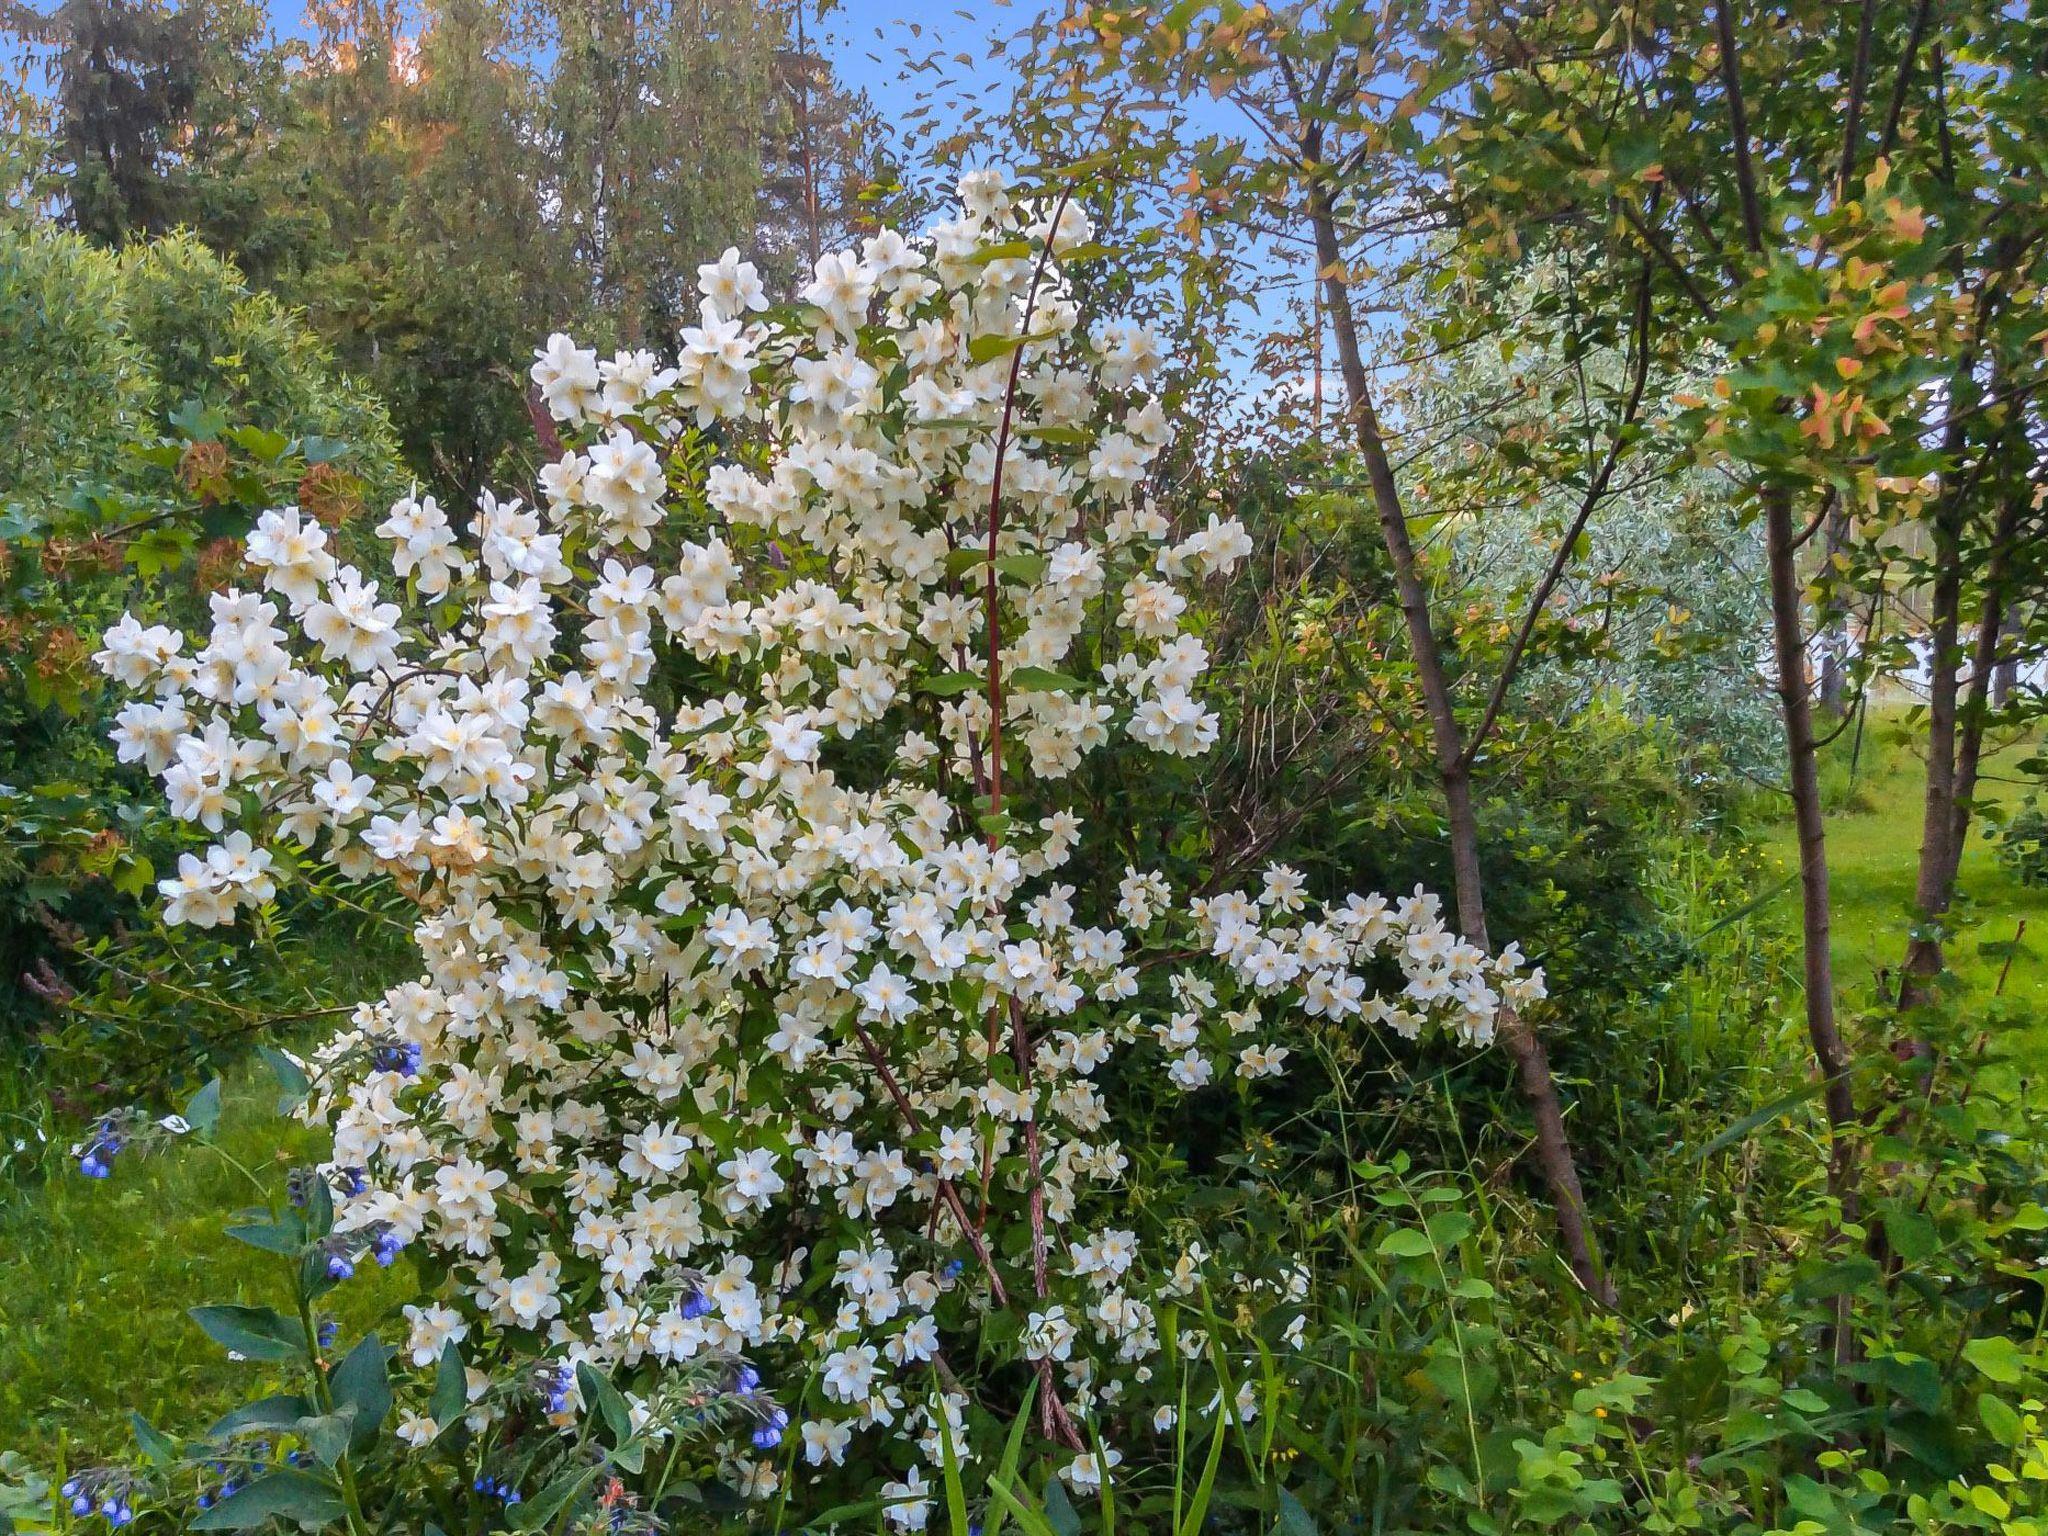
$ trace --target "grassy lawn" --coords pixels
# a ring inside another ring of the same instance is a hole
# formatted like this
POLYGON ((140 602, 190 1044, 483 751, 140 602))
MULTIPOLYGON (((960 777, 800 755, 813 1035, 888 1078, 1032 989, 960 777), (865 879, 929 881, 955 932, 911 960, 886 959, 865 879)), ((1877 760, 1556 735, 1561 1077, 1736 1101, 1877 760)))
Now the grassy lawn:
MULTIPOLYGON (((235 1301, 290 1306, 284 1259, 242 1246, 219 1234, 229 1212, 257 1202, 258 1190, 225 1158, 232 1158, 278 1196, 289 1164, 319 1155, 319 1135, 273 1114, 275 1091, 266 1072, 232 1081, 217 1138, 222 1155, 188 1142, 148 1158, 119 1157, 111 1179, 95 1182, 53 1157, 47 1182, 0 1197, 0 1450, 16 1450, 44 1468, 113 1451, 128 1442, 131 1408, 166 1428, 195 1432, 230 1407, 260 1393, 258 1368, 232 1362, 184 1314, 191 1305, 235 1301)), ((348 1341, 397 1303, 403 1288, 398 1278, 367 1265, 328 1299, 348 1341)))
MULTIPOLYGON (((1852 778, 1853 731, 1831 745, 1822 783, 1832 809, 1828 824, 1832 909, 1832 952, 1838 988, 1849 1006, 1867 1007, 1892 994, 1912 914, 1925 778, 1924 763, 1902 715, 1872 712, 1852 778)), ((2018 883, 1974 829, 1961 867, 1961 928, 1947 955, 1970 997, 1987 997, 1997 988, 2013 937, 2026 929, 2003 982, 2012 1031, 1997 1047, 2020 1062, 2048 1060, 2048 890, 2018 883)), ((2016 761, 2038 750, 2037 742, 2009 742, 1984 757, 1982 798, 2003 801, 2014 789, 1998 780, 2016 761)), ((1796 845, 1787 819, 1768 848, 1783 878, 1796 868, 1796 845)), ((1788 925, 1797 922, 1797 889, 1788 889, 1775 905, 1788 925)))

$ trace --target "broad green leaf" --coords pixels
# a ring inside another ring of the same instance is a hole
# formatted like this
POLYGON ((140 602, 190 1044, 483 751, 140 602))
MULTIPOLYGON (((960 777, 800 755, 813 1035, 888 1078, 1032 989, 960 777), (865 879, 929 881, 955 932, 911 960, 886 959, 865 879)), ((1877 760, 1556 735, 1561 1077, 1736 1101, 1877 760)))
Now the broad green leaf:
POLYGON ((1276 1531, 1278 1536, 1319 1536, 1315 1522, 1301 1502, 1290 1490, 1278 1489, 1276 1531))
POLYGON ((1050 564, 1046 556, 1034 554, 1013 554, 998 556, 992 564, 1002 574, 1023 583, 1034 584, 1041 580, 1050 564))
POLYGON ((1964 1357, 1982 1374, 1992 1381, 2010 1385, 2021 1381, 2025 1373, 2025 1357, 2014 1340, 2003 1335, 1991 1335, 1970 1340, 1963 1348, 1964 1357))
POLYGON ((577 1363, 576 1377, 585 1405, 599 1414, 611 1432, 614 1446, 623 1446, 632 1434, 630 1409, 623 1396, 601 1371, 586 1361, 577 1363))
POLYGON ((390 1411, 393 1401, 388 1372, 388 1354, 381 1340, 373 1334, 364 1336, 333 1371, 329 1380, 337 1407, 350 1409, 354 1415, 353 1442, 359 1446, 369 1443, 390 1411))
POLYGON ((302 1228, 273 1222, 233 1224, 223 1229, 226 1235, 250 1247, 295 1258, 305 1246, 302 1228))
POLYGON ((194 1133, 203 1138, 211 1135, 220 1119, 222 1083, 217 1075, 193 1095, 183 1109, 183 1117, 194 1133))
POLYGON ((295 1469, 281 1468, 267 1473, 190 1520, 189 1530, 250 1530, 273 1518, 281 1518, 305 1527, 319 1528, 341 1520, 346 1510, 337 1489, 326 1480, 295 1469))
POLYGON ((1060 1478, 1055 1475, 1047 1479, 1042 1501, 1043 1511, 1046 1522, 1058 1536, 1081 1536, 1083 1528, 1081 1517, 1075 1508, 1060 1478))
POLYGON ((299 1323, 270 1308, 233 1305, 193 1307, 188 1314, 216 1343, 248 1359, 262 1361, 283 1361, 306 1357, 309 1344, 299 1323))
POLYGON ((253 1432, 274 1433, 286 1430, 315 1411, 311 1402, 301 1394, 278 1394, 254 1401, 232 1411, 215 1422, 207 1432, 207 1438, 217 1440, 253 1432))
POLYGON ((1088 691, 1089 686, 1085 681, 1051 669, 1034 666, 1019 666, 1006 675, 1006 683, 1011 690, 1022 692, 1054 692, 1075 693, 1088 691))
POLYGON ((1979 1394, 1977 1401, 1979 1417, 1988 1432, 2003 1446, 2018 1446, 2024 1430, 2023 1421, 2018 1413, 2001 1399, 1989 1393, 1979 1394))
POLYGON ((466 1373, 459 1348, 455 1340, 451 1339, 445 1343, 437 1364, 435 1384, 429 1405, 429 1413, 441 1430, 445 1431, 461 1418, 467 1403, 466 1373))
POLYGON ((286 1053, 272 1046, 265 1045, 258 1048, 259 1054, 278 1082, 281 1090, 277 1113, 289 1113, 303 1103, 310 1091, 310 1081, 302 1068, 286 1053))
POLYGON ((349 1449, 352 1438, 356 1432, 355 1415, 350 1411, 342 1411, 331 1414, 315 1415, 300 1420, 292 1430, 304 1443, 318 1461, 328 1467, 336 1466, 349 1449))
POLYGON ((168 1465, 177 1458, 177 1448, 175 1442, 152 1426, 139 1413, 130 1411, 130 1422, 138 1447, 151 1462, 160 1466, 168 1465))

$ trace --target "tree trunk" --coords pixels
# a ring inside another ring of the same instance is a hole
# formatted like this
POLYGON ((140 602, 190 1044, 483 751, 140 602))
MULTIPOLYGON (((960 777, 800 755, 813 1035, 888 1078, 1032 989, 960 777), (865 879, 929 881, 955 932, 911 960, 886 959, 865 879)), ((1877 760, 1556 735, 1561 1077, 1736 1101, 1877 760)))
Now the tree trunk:
MULTIPOLYGON (((1824 1101, 1831 1137, 1827 1182, 1846 1222, 1856 1219, 1854 1184, 1857 1119, 1849 1073, 1851 1062, 1834 1017, 1829 878, 1799 580, 1796 568, 1797 543, 1788 491, 1766 487, 1763 499, 1776 680, 1786 738, 1789 784, 1797 832, 1802 918, 1804 1009, 1811 1048, 1824 1082, 1824 1101)), ((1839 1303, 1832 1345, 1837 1363, 1846 1363, 1853 1351, 1845 1294, 1839 1303)))
MULTIPOLYGON (((1432 734, 1451 847, 1455 906, 1459 931, 1471 943, 1490 950, 1476 819, 1466 750, 1393 469, 1380 430, 1358 339, 1332 211, 1323 191, 1311 191, 1311 217, 1332 330, 1358 448, 1364 460, 1383 539, 1392 563, 1414 661, 1432 734)), ((1586 1224, 1585 1201, 1546 1048, 1533 1027, 1510 1005, 1503 1004, 1496 1033, 1516 1069, 1518 1085, 1535 1121, 1538 1160, 1553 1203, 1561 1248, 1572 1273, 1592 1296, 1611 1305, 1617 1293, 1595 1257, 1586 1224)))
MULTIPOLYGON (((1820 704, 1829 716, 1840 717, 1844 709, 1847 676, 1846 653, 1849 642, 1848 615, 1838 610, 1829 615, 1824 628, 1826 648, 1821 659, 1820 704)), ((1834 558, 1846 546, 1849 530, 1849 517, 1845 501, 1837 495, 1826 514, 1823 529, 1823 560, 1831 572, 1834 558)))
POLYGON ((1915 889, 1915 928, 1909 941, 1900 984, 1899 1005, 1903 1011, 1924 1005, 1932 999, 1932 983, 1945 967, 1940 925, 1950 907, 1959 851, 1956 841, 1957 779, 1957 726, 1962 658, 1958 642, 1961 595, 1961 499, 1951 491, 1939 498, 1933 525, 1937 569, 1930 596, 1929 695, 1926 784, 1923 799, 1923 826, 1915 889))
POLYGON ((2006 643, 1993 664, 1991 691, 1991 703, 1996 708, 2003 708, 2009 701, 2018 684, 2018 660, 2015 651, 2022 627, 2018 606, 2014 605, 2006 609, 2000 635, 2006 643))

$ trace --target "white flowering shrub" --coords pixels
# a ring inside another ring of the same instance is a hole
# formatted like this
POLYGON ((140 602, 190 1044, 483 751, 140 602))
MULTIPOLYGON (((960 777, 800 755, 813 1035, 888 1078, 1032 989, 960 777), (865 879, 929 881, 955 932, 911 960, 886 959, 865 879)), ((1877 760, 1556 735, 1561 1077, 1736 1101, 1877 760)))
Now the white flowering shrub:
POLYGON ((1286 1072, 1290 1013, 1488 1037, 1500 994, 1533 995, 1541 980, 1455 939, 1427 896, 1310 909, 1299 875, 1274 868, 1258 891, 1193 898, 1134 868, 1112 910, 1081 912, 1062 872, 1080 833, 1057 788, 1091 752, 1202 753, 1218 732, 1197 691, 1209 655, 1186 625, 1190 585, 1233 567, 1249 547, 1234 521, 1177 531, 1143 493, 1167 420, 1147 388, 1162 360, 1142 329, 1083 323, 1061 265, 1098 253, 1074 207, 1047 219, 981 173, 963 183, 964 213, 915 243, 888 232, 820 261, 797 306, 778 311, 734 252, 701 272, 705 306, 672 368, 641 352, 604 361, 556 335, 532 375, 568 442, 533 503, 485 498, 461 532, 428 497, 402 501, 382 526, 402 593, 335 561, 318 526, 289 507, 266 515, 247 549, 261 589, 221 594, 203 644, 128 619, 106 635, 100 664, 140 696, 120 716, 119 751, 159 774, 174 812, 219 837, 161 885, 170 923, 229 923, 309 862, 398 883, 417 903, 421 975, 369 1003, 310 1062, 313 1113, 332 1125, 338 1232, 410 1249, 442 1286, 412 1308, 411 1358, 431 1364, 450 1340, 501 1382, 540 1382, 537 1410, 573 1422, 578 1361, 606 1370, 660 1432, 670 1368, 727 1359, 751 1409, 701 1454, 751 1496, 817 1477, 879 1490, 899 1528, 925 1522, 949 1426, 968 1465, 1036 1376, 1039 1426, 1084 1488, 1154 1428, 1223 1412, 1206 1319, 1238 1310, 1194 1230, 1138 1232, 1128 1216, 1118 1091, 1173 1094, 1286 1072))

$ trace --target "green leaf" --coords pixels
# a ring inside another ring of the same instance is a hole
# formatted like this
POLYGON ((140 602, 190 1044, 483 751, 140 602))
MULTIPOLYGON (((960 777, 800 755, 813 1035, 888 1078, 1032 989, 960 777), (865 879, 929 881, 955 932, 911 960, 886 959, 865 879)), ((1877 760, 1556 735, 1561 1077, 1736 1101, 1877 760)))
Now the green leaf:
POLYGON ((193 1095, 182 1111, 183 1117, 197 1135, 203 1138, 211 1135, 220 1119, 222 1083, 217 1075, 193 1095))
POLYGON ((293 1427, 293 1431, 322 1464, 331 1467, 336 1466, 349 1449, 356 1430, 354 1414, 348 1410, 331 1414, 310 1416, 301 1420, 293 1427))
POLYGON ((2003 1446, 2018 1446, 2024 1427, 2020 1415, 2001 1399, 1991 1394, 1979 1394, 1977 1401, 1979 1417, 1988 1432, 2003 1446))
MULTIPOLYGON (((1023 1443, 1039 1384, 1035 1377, 1027 1386, 1007 1439, 1004 1453, 997 1470, 990 1478, 991 1489, 1000 1493, 1014 1477, 1021 1458, 1023 1443)), ((984 1536, 999 1536, 1010 1511, 1008 1503, 1000 1503, 988 1512, 984 1536)))
POLYGON ((1054 1475, 1047 1482, 1042 1502, 1045 1521, 1058 1536, 1081 1536, 1083 1528, 1081 1517, 1074 1507, 1061 1480, 1054 1475))
POLYGON ((264 462, 273 462, 283 455, 291 440, 284 434, 254 426, 239 426, 226 433, 231 441, 264 462))
POLYGON ((138 1447, 151 1462, 159 1466, 168 1465, 177 1458, 177 1446, 170 1438, 154 1428, 138 1413, 130 1411, 130 1422, 138 1447))
POLYGON ((388 1371, 388 1354, 381 1340, 374 1335, 365 1335, 333 1371, 329 1382, 337 1405, 354 1413, 353 1443, 361 1447, 373 1440, 380 1425, 393 1406, 388 1371))
POLYGON ((254 1432, 274 1433, 286 1430, 314 1412, 313 1405, 301 1394, 278 1394, 254 1401, 232 1411, 215 1422, 207 1432, 207 1439, 218 1440, 254 1432))
POLYGON ((938 674, 924 680, 921 686, 922 691, 942 697, 961 695, 977 689, 983 685, 983 680, 974 673, 966 671, 951 671, 938 674))
POLYGON ((173 569, 180 565, 194 546, 194 537, 189 530, 166 525, 161 525, 144 531, 129 541, 124 555, 140 577, 147 579, 173 569))
POLYGON ((1049 565, 1048 557, 1036 554, 1014 554, 998 556, 992 564, 1002 574, 1027 584, 1036 584, 1044 575, 1049 565))
POLYGON ((954 1444, 954 1436, 942 1413, 935 1414, 935 1423, 946 1426, 939 1430, 941 1449, 941 1473, 950 1529, 957 1536, 969 1531, 968 1507, 954 1444))
POLYGON ((258 1047, 259 1054, 278 1081, 281 1091, 277 1113, 284 1114, 289 1113, 303 1103, 310 1093, 310 1081, 302 1068, 289 1055, 274 1047, 266 1045, 258 1047))
POLYGON ((233 1224, 223 1229, 226 1235, 250 1247, 291 1257, 299 1256, 305 1245, 302 1229, 274 1222, 233 1224))
POLYGON ((530 1531, 543 1529, 592 1482, 604 1467, 600 1463, 579 1469, 573 1468, 559 1476, 532 1497, 514 1506, 508 1517, 508 1523, 513 1530, 530 1531))
POLYGON ((1298 1498, 1289 1489, 1278 1489, 1276 1530, 1277 1536, 1319 1536, 1313 1519, 1298 1498))
POLYGON ((1034 242, 1022 238, 980 247, 968 259, 975 264, 984 265, 1000 260, 1029 258, 1034 256, 1039 248, 1034 242))
POLYGON ((1052 692, 1075 693, 1088 691, 1089 686, 1085 681, 1051 669, 1034 666, 1019 666, 1006 675, 1006 683, 1012 690, 1022 692, 1052 692))
POLYGON ((1389 1233, 1378 1243, 1376 1251, 1382 1256, 1404 1259, 1430 1256, 1434 1252, 1428 1237, 1419 1230, 1404 1228, 1389 1233))
POLYGON ((1896 1253, 1907 1262, 1918 1263, 1932 1256, 1941 1246, 1935 1222, 1919 1211, 1895 1209, 1884 1213, 1882 1219, 1887 1237, 1896 1253))
POLYGON ((980 364, 1015 353, 1022 347, 1051 339, 1051 333, 1031 333, 1011 336, 984 336, 976 338, 969 345, 969 356, 972 363, 980 364))
POLYGON ((614 1446, 623 1446, 632 1434, 630 1409, 624 1398, 605 1375, 587 1361, 577 1363, 576 1376, 585 1404, 598 1412, 611 1432, 614 1446))
POLYGON ((467 1404, 467 1390, 466 1373, 458 1345, 454 1339, 445 1342, 437 1366, 435 1384, 429 1405, 429 1413, 441 1431, 445 1431, 461 1417, 467 1404))
POLYGON ((338 1521, 346 1511, 336 1488, 327 1481, 298 1470, 282 1468, 266 1474, 190 1520, 188 1530, 249 1530, 272 1518, 283 1518, 305 1527, 318 1528, 338 1521))
POLYGON ((992 1476, 988 1482, 989 1491, 997 1498, 998 1508, 995 1512, 1006 1516, 1014 1514, 1027 1536, 1058 1536, 1041 1515, 1022 1502, 1009 1480, 1001 1476, 992 1476))
POLYGON ((270 1308, 235 1305, 221 1305, 190 1308, 188 1314, 216 1343, 253 1361, 283 1361, 306 1357, 309 1346, 300 1324, 270 1308))
POLYGON ((221 436, 227 425, 225 416, 217 410, 206 407, 202 401, 196 397, 187 400, 166 415, 167 422, 189 440, 202 442, 213 441, 221 436))
POLYGON ((1061 446, 1087 446, 1095 440, 1093 434, 1082 428, 1063 425, 1034 425, 1023 426, 1018 429, 1020 436, 1028 436, 1039 442, 1061 446))
POLYGON ((1982 1374, 1992 1381, 2010 1385, 2020 1382, 2025 1374, 2025 1356, 2011 1338, 2000 1334, 1973 1339, 1964 1346, 1963 1356, 1982 1374))

